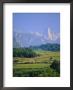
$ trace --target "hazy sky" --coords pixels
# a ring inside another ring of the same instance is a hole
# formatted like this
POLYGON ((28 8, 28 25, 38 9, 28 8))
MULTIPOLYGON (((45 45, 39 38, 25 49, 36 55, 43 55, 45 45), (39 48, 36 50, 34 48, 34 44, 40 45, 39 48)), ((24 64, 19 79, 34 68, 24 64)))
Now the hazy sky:
POLYGON ((61 32, 60 31, 60 14, 58 13, 13 13, 13 30, 17 32, 24 32, 22 33, 29 32, 37 32, 47 34, 48 30, 48 28, 49 28, 53 31, 57 33, 61 32))

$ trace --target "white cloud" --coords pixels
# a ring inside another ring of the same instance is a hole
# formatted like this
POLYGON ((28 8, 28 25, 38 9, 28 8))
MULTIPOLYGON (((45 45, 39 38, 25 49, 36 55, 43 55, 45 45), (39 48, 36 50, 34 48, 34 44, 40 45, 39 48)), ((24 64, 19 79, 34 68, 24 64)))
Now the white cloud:
POLYGON ((39 32, 30 32, 30 33, 41 37, 42 35, 43 37, 43 34, 39 32))
POLYGON ((42 36, 42 33, 36 32, 35 31, 35 35, 40 36, 42 36))

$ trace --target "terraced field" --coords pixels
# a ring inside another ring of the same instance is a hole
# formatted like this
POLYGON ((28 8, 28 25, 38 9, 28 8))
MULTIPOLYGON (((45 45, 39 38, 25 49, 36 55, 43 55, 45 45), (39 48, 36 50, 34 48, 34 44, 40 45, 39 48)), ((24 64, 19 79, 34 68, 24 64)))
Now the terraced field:
POLYGON ((51 63, 55 60, 60 61, 60 53, 58 52, 45 51, 39 50, 35 50, 36 53, 40 55, 35 57, 29 58, 21 57, 23 58, 18 57, 14 57, 13 61, 14 59, 13 64, 13 76, 16 77, 44 77, 42 76, 46 77, 50 77, 49 76, 51 77, 60 76, 60 73, 57 72, 51 68, 50 67, 51 63))

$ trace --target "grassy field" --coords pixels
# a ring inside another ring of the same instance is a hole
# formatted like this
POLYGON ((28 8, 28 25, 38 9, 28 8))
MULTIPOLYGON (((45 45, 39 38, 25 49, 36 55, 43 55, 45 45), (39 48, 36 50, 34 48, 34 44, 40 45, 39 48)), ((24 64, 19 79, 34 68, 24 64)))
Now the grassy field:
POLYGON ((55 60, 60 61, 60 52, 53 52, 49 51, 35 50, 36 53, 40 55, 35 57, 29 58, 21 57, 23 58, 19 57, 14 57, 13 62, 13 76, 16 77, 49 77, 50 76, 51 77, 60 76, 60 73, 57 72, 51 68, 50 67, 51 63, 55 60))

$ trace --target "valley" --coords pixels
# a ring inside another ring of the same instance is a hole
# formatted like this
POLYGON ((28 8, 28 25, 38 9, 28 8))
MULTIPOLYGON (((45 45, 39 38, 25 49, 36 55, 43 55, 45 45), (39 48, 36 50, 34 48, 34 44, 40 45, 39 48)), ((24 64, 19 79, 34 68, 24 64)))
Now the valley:
POLYGON ((35 53, 39 55, 40 56, 30 57, 32 58, 22 57, 14 57, 13 60, 14 60, 13 63, 13 76, 16 77, 53 77, 60 76, 60 73, 58 72, 54 69, 53 69, 50 67, 52 63, 56 60, 56 61, 60 62, 60 52, 58 51, 54 52, 50 51, 38 50, 34 50, 35 53))

